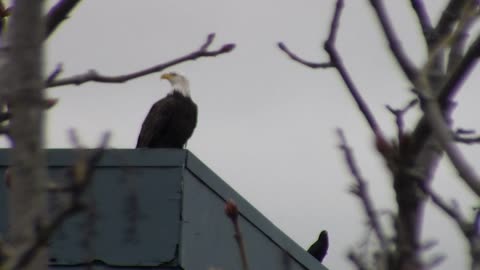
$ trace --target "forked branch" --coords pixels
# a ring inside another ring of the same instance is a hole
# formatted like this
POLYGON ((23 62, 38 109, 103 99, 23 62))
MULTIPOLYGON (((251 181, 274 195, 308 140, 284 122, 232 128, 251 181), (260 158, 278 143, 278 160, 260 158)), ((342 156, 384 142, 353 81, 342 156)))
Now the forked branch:
POLYGON ((230 52, 235 48, 235 44, 232 43, 226 44, 216 50, 208 50, 216 35, 213 33, 208 35, 207 40, 202 44, 198 50, 181 57, 172 60, 165 63, 156 65, 142 70, 127 74, 115 76, 103 75, 94 70, 90 70, 85 73, 61 79, 56 79, 51 82, 46 82, 46 87, 54 87, 68 85, 79 85, 88 82, 115 83, 121 83, 144 76, 157 72, 159 72, 167 68, 181 63, 198 59, 204 57, 212 57, 230 52))
POLYGON ((304 60, 297 56, 286 47, 282 42, 278 43, 279 48, 286 53, 289 57, 295 61, 312 68, 328 68, 333 67, 338 71, 351 95, 354 99, 359 109, 367 121, 375 136, 383 138, 383 134, 375 118, 350 76, 347 70, 343 64, 342 60, 335 47, 336 36, 339 25, 339 22, 344 3, 343 0, 337 0, 333 17, 331 22, 329 34, 327 39, 325 42, 324 47, 330 58, 330 61, 325 63, 315 63, 304 60))
POLYGON ((339 146, 343 153, 347 165, 351 173, 355 180, 356 184, 351 188, 351 192, 359 198, 362 203, 365 213, 372 228, 378 240, 383 251, 388 252, 388 247, 386 237, 372 202, 368 193, 367 183, 361 175, 353 155, 353 153, 347 142, 342 130, 337 128, 337 134, 340 140, 340 144, 339 146))

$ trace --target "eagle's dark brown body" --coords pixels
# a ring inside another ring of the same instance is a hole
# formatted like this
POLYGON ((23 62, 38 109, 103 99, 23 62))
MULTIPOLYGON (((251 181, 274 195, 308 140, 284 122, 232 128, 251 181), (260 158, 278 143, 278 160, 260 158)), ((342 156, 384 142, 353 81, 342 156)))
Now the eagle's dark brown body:
POLYGON ((197 123, 197 116, 198 110, 196 105, 189 96, 183 96, 180 92, 174 91, 154 104, 151 108, 143 123, 137 142, 136 148, 183 148, 187 141, 192 135, 197 123))

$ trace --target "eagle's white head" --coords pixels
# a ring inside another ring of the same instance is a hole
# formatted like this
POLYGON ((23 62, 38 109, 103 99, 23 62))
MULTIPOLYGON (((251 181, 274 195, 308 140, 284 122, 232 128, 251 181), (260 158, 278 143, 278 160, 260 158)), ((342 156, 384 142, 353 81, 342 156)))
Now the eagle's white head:
POLYGON ((182 95, 186 97, 190 97, 190 93, 189 82, 185 77, 179 74, 174 72, 169 72, 171 73, 166 73, 161 76, 161 79, 165 79, 169 81, 173 87, 173 91, 176 91, 182 94, 182 95))

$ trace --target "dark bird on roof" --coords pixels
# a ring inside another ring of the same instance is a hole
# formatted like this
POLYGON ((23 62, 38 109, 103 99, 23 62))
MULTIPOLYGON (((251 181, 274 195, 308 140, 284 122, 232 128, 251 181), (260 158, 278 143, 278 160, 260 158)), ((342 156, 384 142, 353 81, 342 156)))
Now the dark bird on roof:
POLYGON ((327 253, 328 247, 329 247, 329 243, 327 231, 323 230, 319 235, 319 236, 316 242, 315 242, 309 247, 308 252, 309 253, 313 256, 319 261, 322 262, 327 253))
POLYGON ((173 72, 162 75, 161 78, 168 80, 171 84, 173 89, 167 96, 154 103, 143 122, 137 143, 136 148, 183 148, 188 140, 192 135, 197 123, 197 106, 192 100, 190 96, 189 82, 185 77, 173 72))

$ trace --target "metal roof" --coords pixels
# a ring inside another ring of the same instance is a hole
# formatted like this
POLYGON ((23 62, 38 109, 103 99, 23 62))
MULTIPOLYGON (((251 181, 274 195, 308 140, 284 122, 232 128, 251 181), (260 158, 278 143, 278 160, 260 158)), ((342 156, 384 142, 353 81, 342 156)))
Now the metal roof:
MULTIPOLYGON (((240 213, 240 226, 244 238, 250 269, 327 269, 281 231, 194 155, 187 150, 171 149, 108 149, 97 166, 92 184, 85 196, 86 200, 92 202, 92 211, 82 213, 67 221, 51 240, 51 267, 66 269, 82 267, 90 262, 96 264, 98 269, 147 267, 157 269, 207 269, 211 268, 228 270, 241 269, 240 257, 234 237, 233 226, 224 213, 225 200, 231 199, 236 202, 240 213)), ((65 170, 74 163, 77 155, 74 149, 51 149, 47 151, 50 177, 58 181, 65 181, 65 170)), ((4 185, 0 186, 0 218, 0 232, 6 232, 6 191, 4 185)), ((0 150, 0 176, 8 166, 8 150, 0 150)), ((50 207, 52 212, 59 210, 54 207, 61 197, 50 196, 50 207)))

